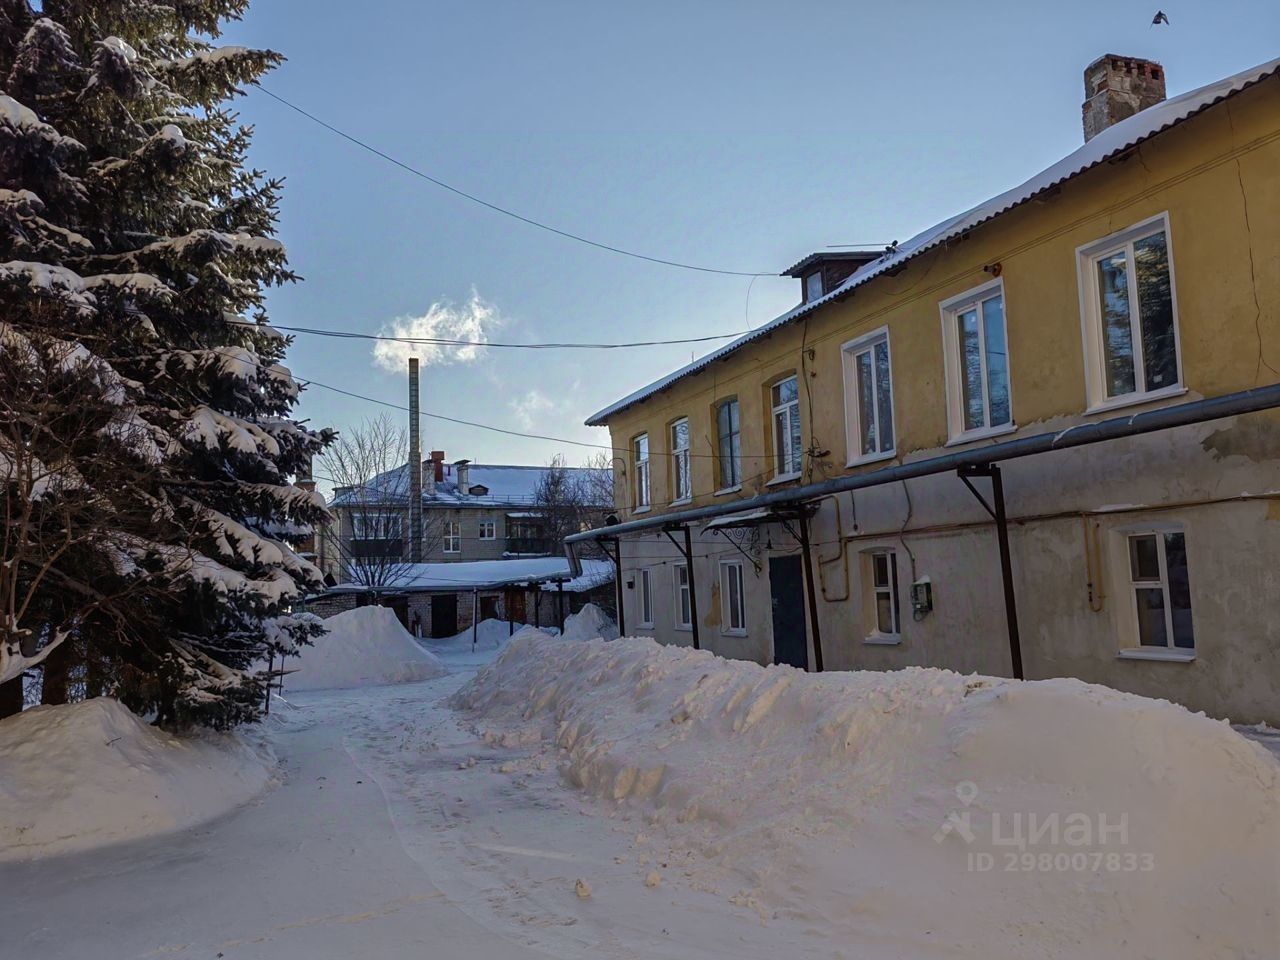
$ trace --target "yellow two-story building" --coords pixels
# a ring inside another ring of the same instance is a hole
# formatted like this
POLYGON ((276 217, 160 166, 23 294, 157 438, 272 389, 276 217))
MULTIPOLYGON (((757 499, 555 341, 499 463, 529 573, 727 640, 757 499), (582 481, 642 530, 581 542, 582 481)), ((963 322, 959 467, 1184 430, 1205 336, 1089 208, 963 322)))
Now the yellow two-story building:
POLYGON ((612 432, 618 524, 580 539, 613 541, 622 571, 619 585, 626 633, 703 646, 725 656, 823 669, 893 669, 914 664, 1032 678, 1067 676, 1181 702, 1219 717, 1280 722, 1280 279, 1280 60, 1167 100, 1161 65, 1107 55, 1086 70, 1085 145, 1033 179, 880 254, 816 253, 786 272, 800 281, 803 301, 784 316, 609 406, 587 421, 612 432))

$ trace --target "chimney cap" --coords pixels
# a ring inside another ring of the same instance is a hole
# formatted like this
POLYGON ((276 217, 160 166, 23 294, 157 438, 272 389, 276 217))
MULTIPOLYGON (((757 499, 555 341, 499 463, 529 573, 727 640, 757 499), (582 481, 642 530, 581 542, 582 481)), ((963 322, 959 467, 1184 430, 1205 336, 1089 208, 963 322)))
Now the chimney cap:
POLYGON ((1091 71, 1108 60, 1110 67, 1114 69, 1153 67, 1163 70, 1162 64, 1158 61, 1151 60, 1146 58, 1108 53, 1097 58, 1086 67, 1086 72, 1091 71))
POLYGON ((464 466, 469 465, 472 461, 468 459, 460 459, 453 461, 453 466, 464 466))

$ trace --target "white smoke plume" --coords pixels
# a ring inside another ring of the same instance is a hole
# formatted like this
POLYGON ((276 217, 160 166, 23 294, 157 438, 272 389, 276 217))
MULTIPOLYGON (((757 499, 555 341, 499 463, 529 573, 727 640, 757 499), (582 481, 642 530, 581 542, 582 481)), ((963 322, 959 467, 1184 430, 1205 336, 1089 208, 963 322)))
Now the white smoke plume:
POLYGON ((470 298, 460 306, 448 301, 434 302, 423 315, 397 318, 379 332, 385 336, 468 341, 468 345, 461 346, 435 343, 410 343, 388 340, 377 341, 373 348, 374 364, 388 371, 398 373, 404 371, 408 358, 417 356, 424 366, 475 362, 482 354, 485 348, 475 345, 487 342, 491 333, 502 325, 502 319, 495 305, 484 300, 473 290, 470 298))

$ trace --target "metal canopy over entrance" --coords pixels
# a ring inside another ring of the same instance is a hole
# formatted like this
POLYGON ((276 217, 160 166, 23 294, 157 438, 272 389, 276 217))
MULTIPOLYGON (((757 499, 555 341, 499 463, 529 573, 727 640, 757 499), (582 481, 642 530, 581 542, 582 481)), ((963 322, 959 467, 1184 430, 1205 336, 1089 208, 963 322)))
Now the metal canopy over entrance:
MULTIPOLYGON (((1005 516, 1003 483, 998 464, 1005 461, 1208 422, 1242 414, 1280 408, 1280 383, 1071 427, 1064 430, 1032 435, 985 446, 757 495, 741 501, 712 505, 624 522, 571 535, 565 539, 566 552, 575 575, 579 572, 576 544, 609 539, 619 546, 622 536, 659 529, 674 530, 683 528, 689 543, 689 526, 699 522, 707 528, 725 528, 744 523, 785 522, 770 515, 787 513, 798 522, 798 536, 806 566, 811 565, 807 516, 800 506, 832 495, 955 471, 996 522, 1013 675, 1021 680, 1023 673, 1014 587, 1005 516), (982 476, 991 480, 992 500, 989 504, 969 479, 982 476)), ((811 574, 808 570, 810 615, 814 628, 815 670, 823 670, 811 574)), ((688 560, 692 550, 682 550, 688 560)))

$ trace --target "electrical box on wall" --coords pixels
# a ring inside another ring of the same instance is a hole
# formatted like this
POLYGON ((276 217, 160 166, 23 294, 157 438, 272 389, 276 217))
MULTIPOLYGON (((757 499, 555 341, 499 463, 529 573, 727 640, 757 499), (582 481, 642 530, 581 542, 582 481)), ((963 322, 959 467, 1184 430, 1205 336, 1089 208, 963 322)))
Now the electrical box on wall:
POLYGON ((914 618, 919 620, 932 611, 933 607, 931 584, 930 578, 926 576, 917 580, 911 585, 910 594, 914 618))

